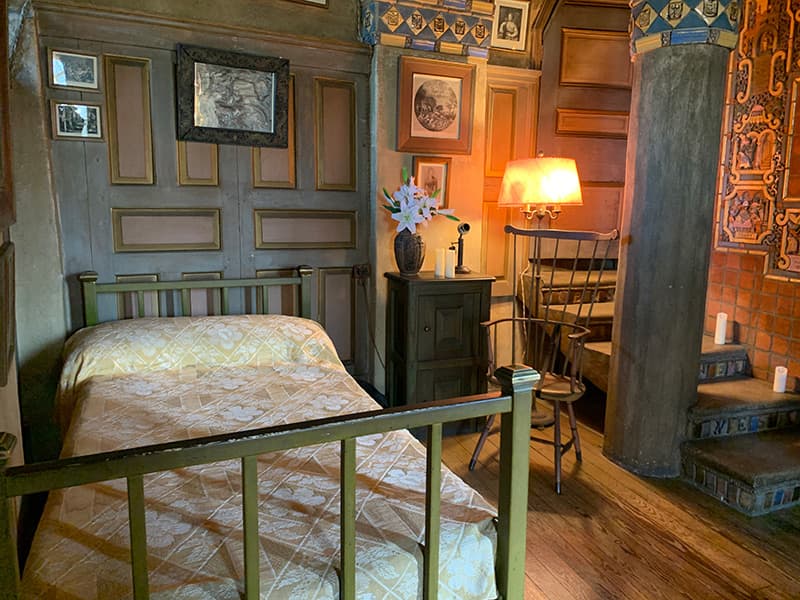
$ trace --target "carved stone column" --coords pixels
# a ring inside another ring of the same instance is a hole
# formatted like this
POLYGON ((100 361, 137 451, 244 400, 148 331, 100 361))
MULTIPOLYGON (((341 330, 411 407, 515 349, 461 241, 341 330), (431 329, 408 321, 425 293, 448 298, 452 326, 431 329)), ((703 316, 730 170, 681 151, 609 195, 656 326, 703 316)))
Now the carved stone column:
POLYGON ((632 3, 634 72, 626 166, 626 185, 622 215, 620 261, 605 431, 604 453, 612 460, 639 474, 663 477, 677 476, 680 471, 680 445, 686 429, 686 410, 696 399, 720 142, 726 68, 730 49, 736 45, 739 13, 737 0, 701 0, 699 4, 692 1, 636 0, 632 3))

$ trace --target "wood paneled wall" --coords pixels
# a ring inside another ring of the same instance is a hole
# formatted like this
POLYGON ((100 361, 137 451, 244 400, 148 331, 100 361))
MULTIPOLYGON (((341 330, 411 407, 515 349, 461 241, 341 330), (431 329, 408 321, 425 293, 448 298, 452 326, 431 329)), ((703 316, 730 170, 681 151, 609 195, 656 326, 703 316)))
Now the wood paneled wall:
POLYGON ((82 324, 75 275, 92 268, 106 281, 133 276, 179 279, 197 273, 220 273, 226 277, 244 277, 308 264, 315 268, 315 313, 321 322, 337 324, 329 329, 343 359, 357 375, 367 373, 367 334, 362 296, 355 294, 351 274, 353 264, 369 263, 369 142, 368 117, 369 53, 356 44, 311 41, 165 20, 47 5, 39 10, 42 61, 46 64, 47 48, 70 49, 99 56, 104 84, 98 92, 47 88, 48 99, 100 103, 108 132, 101 142, 53 139, 52 153, 60 213, 65 274, 70 286, 69 311, 73 330, 82 324), (175 48, 178 43, 289 59, 292 76, 290 146, 286 150, 176 142, 175 48))

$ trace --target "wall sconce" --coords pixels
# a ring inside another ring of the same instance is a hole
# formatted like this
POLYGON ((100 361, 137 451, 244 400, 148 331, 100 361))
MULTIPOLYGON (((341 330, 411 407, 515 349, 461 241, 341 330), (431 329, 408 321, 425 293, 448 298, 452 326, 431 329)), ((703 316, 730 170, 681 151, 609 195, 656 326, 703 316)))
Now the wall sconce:
POLYGON ((502 208, 520 205, 522 214, 529 220, 536 216, 541 226, 541 220, 547 215, 552 221, 558 218, 562 205, 579 205, 583 204, 576 164, 573 159, 566 158, 546 157, 540 152, 536 158, 509 161, 506 166, 497 205, 502 208))

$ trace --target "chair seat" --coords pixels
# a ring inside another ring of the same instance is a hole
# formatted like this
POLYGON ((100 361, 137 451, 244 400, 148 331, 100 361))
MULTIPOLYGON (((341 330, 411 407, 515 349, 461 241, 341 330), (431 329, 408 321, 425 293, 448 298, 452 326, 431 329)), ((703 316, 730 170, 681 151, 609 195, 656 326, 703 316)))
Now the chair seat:
POLYGON ((571 381, 569 377, 556 375, 551 373, 546 373, 543 378, 541 387, 536 389, 536 394, 540 399, 553 401, 556 400, 563 402, 573 402, 581 398, 585 391, 585 386, 581 381, 576 381, 571 385, 571 381))

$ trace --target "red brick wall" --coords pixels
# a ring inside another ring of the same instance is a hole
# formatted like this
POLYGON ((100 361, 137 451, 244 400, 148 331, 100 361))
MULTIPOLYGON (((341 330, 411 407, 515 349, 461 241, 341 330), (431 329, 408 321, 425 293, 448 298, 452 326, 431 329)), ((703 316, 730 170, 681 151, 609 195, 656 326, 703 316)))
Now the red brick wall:
POLYGON ((728 252, 712 251, 706 309, 705 333, 713 336, 716 323, 716 314, 721 311, 728 314, 727 341, 745 345, 755 378, 772 381, 775 367, 781 365, 788 367, 787 389, 799 389, 800 367, 800 282, 781 281, 763 276, 765 256, 728 252))

